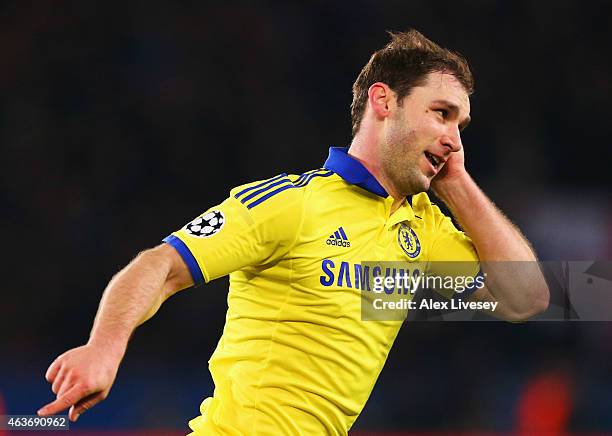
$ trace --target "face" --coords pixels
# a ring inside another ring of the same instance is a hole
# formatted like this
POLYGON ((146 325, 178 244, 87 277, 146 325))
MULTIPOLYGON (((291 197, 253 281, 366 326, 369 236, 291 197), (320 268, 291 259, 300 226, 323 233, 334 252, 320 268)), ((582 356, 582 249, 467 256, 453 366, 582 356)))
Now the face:
POLYGON ((390 114, 385 121, 383 138, 380 147, 380 158, 381 166, 386 178, 402 196, 415 194, 429 189, 431 181, 440 171, 450 156, 460 151, 462 147, 460 132, 469 122, 470 103, 468 95, 461 84, 451 74, 435 72, 429 74, 424 85, 413 88, 410 94, 404 98, 399 107, 396 100, 389 103, 390 114))

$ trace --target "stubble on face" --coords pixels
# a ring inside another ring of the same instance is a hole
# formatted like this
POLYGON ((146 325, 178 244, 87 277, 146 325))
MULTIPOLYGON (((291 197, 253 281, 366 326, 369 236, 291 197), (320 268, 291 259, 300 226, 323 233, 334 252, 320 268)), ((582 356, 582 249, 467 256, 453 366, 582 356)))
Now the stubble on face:
POLYGON ((422 153, 417 143, 417 131, 406 119, 404 111, 400 110, 394 116, 386 130, 384 140, 380 147, 381 154, 380 159, 382 169, 386 177, 395 189, 397 195, 404 196, 412 195, 429 190, 430 179, 424 175, 419 167, 419 157, 422 153))
POLYGON ((453 75, 440 72, 434 72, 429 74, 424 84, 416 87, 395 106, 393 111, 385 123, 384 132, 378 147, 380 153, 379 160, 385 185, 392 189, 388 192, 395 197, 405 197, 429 190, 432 178, 443 167, 444 162, 434 167, 425 153, 449 157, 451 150, 461 146, 458 130, 469 122, 469 98, 462 86, 453 75), (444 116, 441 111, 441 107, 447 112, 444 116), (456 134, 457 138, 451 140, 456 134))

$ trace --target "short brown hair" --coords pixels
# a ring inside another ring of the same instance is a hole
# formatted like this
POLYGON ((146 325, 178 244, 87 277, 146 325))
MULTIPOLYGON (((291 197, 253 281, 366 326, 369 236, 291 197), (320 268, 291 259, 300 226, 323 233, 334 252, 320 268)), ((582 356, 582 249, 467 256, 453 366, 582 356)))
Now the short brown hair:
POLYGON ((422 85, 430 72, 447 72, 453 75, 462 85, 468 94, 472 94, 474 89, 474 80, 466 59, 460 54, 441 47, 412 28, 405 32, 388 32, 392 40, 385 47, 375 52, 361 71, 353 85, 353 100, 351 105, 352 131, 353 137, 357 134, 364 114, 368 99, 368 89, 373 83, 380 82, 387 84, 397 95, 398 102, 401 106, 403 98, 407 96, 414 87, 422 85))

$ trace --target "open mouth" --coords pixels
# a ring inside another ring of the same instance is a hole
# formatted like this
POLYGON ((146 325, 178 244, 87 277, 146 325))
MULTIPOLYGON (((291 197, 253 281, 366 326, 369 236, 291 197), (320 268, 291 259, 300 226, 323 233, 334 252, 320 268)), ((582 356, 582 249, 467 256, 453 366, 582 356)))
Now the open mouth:
POLYGON ((440 165, 440 159, 426 151, 425 150, 425 155, 428 160, 437 171, 440 165))

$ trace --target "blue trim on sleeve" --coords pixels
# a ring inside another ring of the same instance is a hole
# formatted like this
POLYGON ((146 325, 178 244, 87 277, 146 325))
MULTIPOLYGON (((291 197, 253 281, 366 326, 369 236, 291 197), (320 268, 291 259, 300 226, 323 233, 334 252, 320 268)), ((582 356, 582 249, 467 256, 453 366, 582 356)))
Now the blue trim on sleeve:
POLYGON ((476 281, 478 277, 484 278, 484 274, 481 268, 474 278, 474 281, 471 286, 466 286, 465 290, 461 293, 455 292, 454 299, 459 298, 465 298, 469 297, 480 288, 477 287, 477 285, 476 281))
POLYGON ((334 171, 347 182, 358 186, 382 197, 388 197, 388 193, 376 179, 367 169, 362 163, 348 154, 348 147, 330 147, 329 152, 329 156, 324 165, 324 168, 334 171))
POLYGON ((170 235, 163 239, 163 242, 167 243, 176 249, 183 259, 188 267, 195 285, 200 284, 205 282, 204 277, 202 272, 195 258, 185 243, 177 237, 173 235, 170 235))

